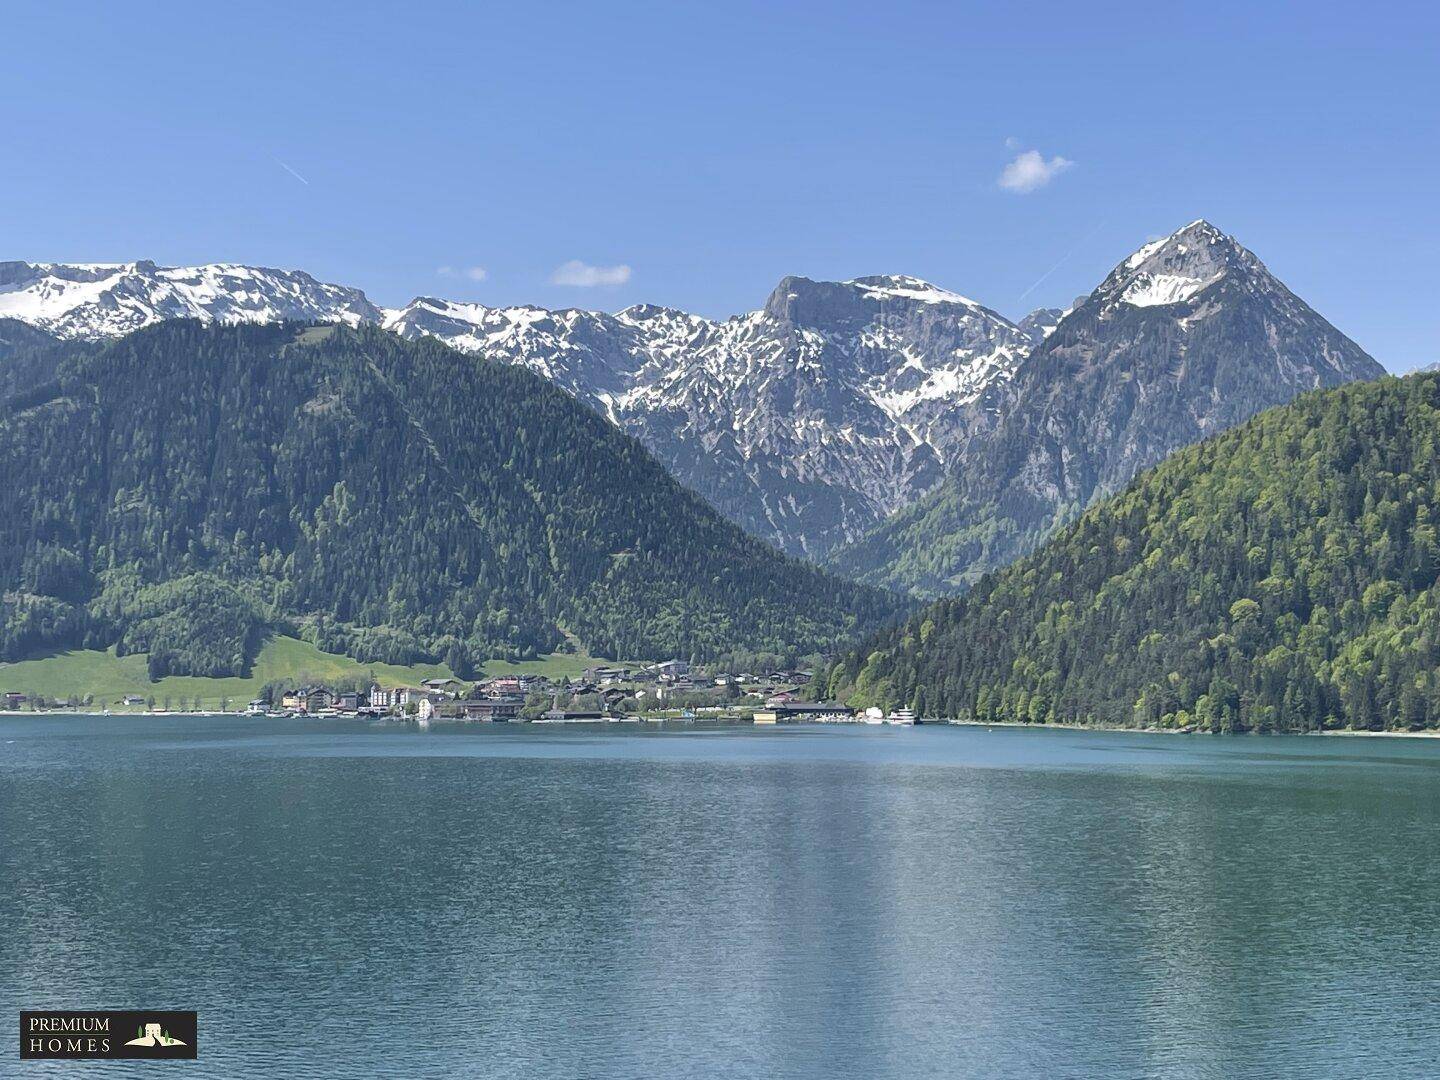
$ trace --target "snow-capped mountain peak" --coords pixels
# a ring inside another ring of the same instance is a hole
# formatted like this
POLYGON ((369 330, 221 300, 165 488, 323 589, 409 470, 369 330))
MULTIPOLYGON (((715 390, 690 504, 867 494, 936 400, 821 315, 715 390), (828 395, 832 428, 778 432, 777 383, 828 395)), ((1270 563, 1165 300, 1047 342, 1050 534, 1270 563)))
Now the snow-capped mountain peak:
POLYGON ((22 320, 62 339, 92 339, 120 335, 165 319, 188 318, 222 322, 269 322, 285 319, 344 322, 352 325, 376 321, 380 314, 359 289, 321 283, 306 272, 223 264, 183 267, 161 267, 149 261, 113 264, 0 263, 0 316, 22 320))
POLYGON ((1165 306, 1189 301, 1233 270, 1240 268, 1265 271, 1258 259, 1206 220, 1200 218, 1167 236, 1144 245, 1117 267, 1096 292, 1113 304, 1124 304, 1134 307, 1165 306))
POLYGON ((1069 313, 1035 312, 1021 326, 1041 336, 1013 377, 1004 383, 995 407, 1000 419, 947 457, 948 475, 939 489, 881 526, 870 538, 834 554, 833 565, 872 583, 907 586, 934 593, 960 588, 1030 550, 1050 529, 1174 451, 1307 391, 1383 374, 1382 367, 1276 279, 1252 253, 1205 221, 1197 221, 1134 252, 1069 313))

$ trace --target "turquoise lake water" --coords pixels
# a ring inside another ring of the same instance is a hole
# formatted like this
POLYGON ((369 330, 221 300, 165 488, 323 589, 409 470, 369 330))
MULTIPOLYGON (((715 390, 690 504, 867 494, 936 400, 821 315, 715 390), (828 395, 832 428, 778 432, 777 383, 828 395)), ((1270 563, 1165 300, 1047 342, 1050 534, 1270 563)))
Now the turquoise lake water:
POLYGON ((98 1074, 301 1077, 1423 1077, 1440 1072, 1440 740, 1218 738, 966 728, 777 727, 552 729, 533 725, 414 728, 345 721, 0 716, 0 1015, 10 1015, 11 1043, 0 1045, 0 1075, 88 1076, 84 1064, 19 1062, 15 1041, 19 1008, 197 1008, 200 1061, 172 1066, 105 1064, 98 1074))

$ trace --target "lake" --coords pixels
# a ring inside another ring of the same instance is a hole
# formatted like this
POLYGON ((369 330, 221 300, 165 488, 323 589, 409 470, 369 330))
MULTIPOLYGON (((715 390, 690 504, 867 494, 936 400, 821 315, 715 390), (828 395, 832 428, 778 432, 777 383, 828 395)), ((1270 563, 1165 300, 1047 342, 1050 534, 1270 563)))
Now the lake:
POLYGON ((1440 741, 1343 738, 1222 738, 978 728, 438 726, 428 731, 343 720, 1 715, 0 720, 0 1015, 13 1033, 0 1050, 0 1074, 81 1076, 77 1063, 17 1063, 16 1014, 20 1008, 197 1008, 201 1059, 184 1066, 108 1063, 104 1075, 323 1077, 1433 1077, 1440 1054, 1440 741))

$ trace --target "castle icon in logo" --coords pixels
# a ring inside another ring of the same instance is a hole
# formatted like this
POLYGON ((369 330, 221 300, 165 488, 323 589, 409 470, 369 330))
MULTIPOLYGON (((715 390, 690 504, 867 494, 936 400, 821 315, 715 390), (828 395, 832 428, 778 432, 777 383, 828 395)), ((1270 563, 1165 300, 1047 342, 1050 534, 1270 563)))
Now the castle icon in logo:
POLYGON ((180 1046, 187 1045, 181 1040, 173 1038, 167 1032, 163 1031, 160 1023, 149 1022, 145 1024, 136 1039, 128 1041, 125 1045, 150 1047, 159 1046, 180 1046))

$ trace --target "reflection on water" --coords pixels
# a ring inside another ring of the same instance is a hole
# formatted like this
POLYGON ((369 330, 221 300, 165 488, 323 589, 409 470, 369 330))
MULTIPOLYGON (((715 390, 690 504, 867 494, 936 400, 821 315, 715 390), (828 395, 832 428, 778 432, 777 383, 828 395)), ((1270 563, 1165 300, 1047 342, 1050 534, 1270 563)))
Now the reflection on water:
MULTIPOLYGON (((1221 739, 980 729, 548 730, 530 726, 408 728, 221 718, 86 718, 0 717, 0 1014, 36 1007, 193 1008, 200 1010, 200 1075, 514 1077, 1433 1076, 1440 1045, 1431 1020, 1439 1001, 1440 743, 1349 739, 1221 739)), ((76 1075, 76 1065, 28 1063, 25 1074, 76 1075)))

